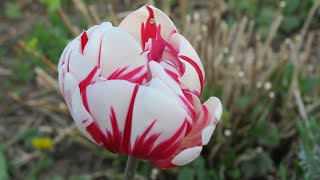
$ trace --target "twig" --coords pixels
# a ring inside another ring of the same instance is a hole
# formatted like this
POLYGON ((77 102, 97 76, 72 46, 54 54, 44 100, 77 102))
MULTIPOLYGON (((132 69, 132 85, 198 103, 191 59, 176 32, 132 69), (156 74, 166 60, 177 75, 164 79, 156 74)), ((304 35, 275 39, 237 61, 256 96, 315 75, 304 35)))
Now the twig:
POLYGON ((17 167, 24 166, 22 165, 26 164, 32 160, 39 157, 42 154, 38 151, 34 151, 34 152, 26 154, 21 157, 17 158, 14 162, 13 160, 13 164, 17 167))
POLYGON ((301 39, 299 46, 297 47, 300 47, 303 43, 302 44, 303 40, 303 39, 305 36, 309 27, 310 27, 312 20, 314 16, 317 11, 317 10, 320 6, 320 2, 318 0, 312 7, 304 24, 300 34, 301 34, 301 37, 302 41, 301 39))
POLYGON ((303 120, 307 121, 308 119, 308 118, 305 108, 303 101, 301 97, 301 94, 296 81, 295 82, 294 89, 294 93, 296 101, 299 111, 300 114, 303 119, 303 120))
POLYGON ((82 1, 84 0, 73 0, 73 3, 78 10, 84 17, 88 23, 89 25, 93 25, 94 23, 92 18, 90 17, 89 12, 89 11, 86 4, 82 1))
POLYGON ((71 34, 76 37, 77 36, 80 34, 80 29, 73 25, 65 14, 62 8, 58 8, 57 11, 57 13, 60 18, 65 25, 68 29, 71 34))
POLYGON ((266 47, 264 48, 269 48, 271 45, 272 41, 274 38, 276 34, 276 33, 280 26, 283 19, 283 15, 280 13, 279 13, 276 18, 273 22, 270 29, 269 33, 264 45, 266 47))
POLYGON ((56 73, 58 72, 57 67, 57 66, 52 63, 48 58, 35 51, 27 46, 24 41, 20 40, 17 41, 17 46, 21 49, 31 54, 40 60, 49 67, 52 71, 56 73))
POLYGON ((12 75, 12 71, 10 69, 6 69, 2 67, 0 67, 0 76, 8 76, 12 75))
POLYGON ((12 92, 8 92, 7 95, 12 99, 16 101, 20 104, 24 106, 30 107, 33 108, 39 108, 51 110, 57 112, 59 112, 65 114, 69 114, 69 113, 68 109, 64 103, 56 105, 46 101, 40 100, 27 100, 23 99, 17 94, 12 92))
POLYGON ((95 5, 90 5, 88 8, 91 15, 93 17, 94 23, 98 24, 101 23, 101 20, 97 12, 97 9, 95 5))
MULTIPOLYGON (((26 164, 32 160, 37 158, 40 157, 41 154, 40 151, 36 151, 29 153, 25 155, 22 157, 17 158, 17 160, 13 161, 13 164, 18 167, 23 165, 26 164)), ((59 133, 53 140, 53 144, 55 145, 59 143, 65 139, 70 133, 76 129, 75 125, 72 125, 62 130, 61 129, 59 133)))
POLYGON ((314 103, 306 107, 306 112, 310 113, 310 112, 314 111, 317 107, 320 107, 320 99, 319 98, 315 100, 314 103))
POLYGON ((163 12, 169 16, 170 16, 170 11, 171 13, 170 9, 170 5, 169 0, 164 0, 163 2, 162 0, 163 6, 163 12))
POLYGON ((42 82, 43 83, 45 84, 43 85, 48 85, 53 88, 56 92, 60 93, 60 89, 59 85, 55 79, 53 78, 41 68, 40 67, 36 67, 35 69, 35 73, 36 71, 38 81, 42 82))
POLYGON ((115 7, 114 4, 115 3, 111 0, 106 0, 107 4, 108 11, 110 12, 111 18, 113 23, 115 24, 119 24, 120 21, 116 11, 114 7, 115 7))

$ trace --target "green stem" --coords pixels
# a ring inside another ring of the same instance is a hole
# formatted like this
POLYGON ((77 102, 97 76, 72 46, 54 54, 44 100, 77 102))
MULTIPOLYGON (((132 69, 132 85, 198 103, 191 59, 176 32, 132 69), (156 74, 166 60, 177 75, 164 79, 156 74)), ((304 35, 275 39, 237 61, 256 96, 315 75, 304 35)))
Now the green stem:
POLYGON ((123 180, 133 180, 133 179, 135 175, 136 170, 138 165, 139 160, 138 160, 131 156, 128 156, 127 164, 126 167, 124 175, 123 180))

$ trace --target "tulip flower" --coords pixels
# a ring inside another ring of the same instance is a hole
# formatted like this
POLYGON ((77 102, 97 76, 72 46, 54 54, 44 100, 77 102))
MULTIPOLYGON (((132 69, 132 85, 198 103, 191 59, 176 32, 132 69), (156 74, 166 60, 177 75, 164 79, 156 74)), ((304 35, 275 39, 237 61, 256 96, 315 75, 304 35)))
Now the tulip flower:
POLYGON ((114 153, 127 154, 137 159, 150 160, 156 167, 165 168, 185 165, 198 157, 204 146, 208 143, 222 113, 222 107, 218 98, 210 97, 205 103, 201 104, 200 99, 203 89, 205 78, 204 70, 200 59, 196 52, 186 38, 179 34, 175 26, 168 16, 155 7, 146 5, 130 14, 122 21, 118 27, 114 27, 108 22, 93 26, 70 42, 62 53, 58 66, 59 74, 59 82, 64 99, 76 124, 82 133, 90 140, 114 153))

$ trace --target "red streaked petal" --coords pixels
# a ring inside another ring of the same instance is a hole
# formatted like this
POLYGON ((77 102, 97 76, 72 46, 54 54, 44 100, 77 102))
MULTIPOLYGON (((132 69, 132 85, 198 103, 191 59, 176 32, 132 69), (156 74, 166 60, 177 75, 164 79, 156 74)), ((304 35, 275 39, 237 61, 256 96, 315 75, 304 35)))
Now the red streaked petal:
POLYGON ((83 51, 88 41, 88 37, 86 31, 84 31, 81 36, 81 53, 83 53, 83 51))
POLYGON ((145 43, 148 42, 149 38, 155 38, 156 36, 157 30, 157 26, 154 17, 154 13, 152 9, 147 5, 146 4, 147 11, 148 9, 149 16, 143 23, 142 21, 141 30, 141 41, 142 49, 145 50, 145 43))
POLYGON ((186 131, 187 125, 187 121, 185 118, 184 122, 174 134, 168 139, 158 144, 148 155, 148 157, 154 160, 159 159, 161 159, 167 157, 171 155, 176 151, 182 140, 182 138, 184 135, 186 131))
POLYGON ((102 49, 101 54, 100 68, 102 73, 102 77, 107 78, 116 71, 121 68, 128 67, 127 71, 131 71, 146 64, 147 61, 146 54, 141 54, 141 50, 140 46, 136 40, 129 34, 123 30, 119 28, 110 28, 103 36, 101 48, 102 49))
POLYGON ((188 62, 188 63, 192 65, 197 72, 200 82, 200 97, 201 95, 204 83, 204 77, 200 68, 197 63, 196 64, 193 60, 186 56, 182 55, 179 56, 179 57, 184 60, 188 62))
POLYGON ((115 111, 113 107, 111 107, 110 110, 111 113, 109 117, 111 122, 112 128, 112 133, 109 131, 107 131, 107 133, 108 139, 109 139, 114 152, 121 152, 121 140, 123 135, 119 128, 118 121, 116 116, 115 111))
POLYGON ((92 70, 87 76, 86 78, 82 80, 79 84, 80 92, 82 92, 86 86, 88 86, 92 81, 92 80, 96 74, 98 70, 98 68, 96 65, 92 70))
POLYGON ((154 120, 145 130, 142 134, 137 137, 133 146, 132 152, 129 154, 137 158, 146 158, 146 155, 149 154, 150 151, 153 147, 155 142, 158 138, 160 135, 160 133, 156 133, 151 135, 148 137, 146 136, 148 135, 155 124, 156 122, 156 120, 154 120))
POLYGON ((174 154, 169 157, 163 158, 164 159, 153 160, 152 163, 159 168, 168 168, 173 167, 177 165, 183 165, 192 161, 197 157, 198 157, 202 149, 202 145, 208 142, 208 138, 210 138, 206 136, 211 136, 213 129, 208 127, 215 123, 214 122, 215 116, 214 115, 216 111, 219 116, 220 112, 219 107, 221 107, 220 101, 216 98, 211 98, 202 105, 201 106, 200 101, 195 95, 191 94, 192 95, 193 103, 196 108, 196 120, 195 120, 191 130, 184 138, 174 154), (212 118, 213 114, 214 117, 212 118))
POLYGON ((87 32, 87 34, 89 39, 83 51, 83 55, 86 57, 88 61, 90 61, 96 65, 100 68, 101 60, 102 62, 101 53, 106 49, 103 49, 102 40, 104 36, 104 34, 110 30, 112 28, 113 28, 111 23, 102 23, 94 28, 94 30, 91 30, 91 27, 87 32))
POLYGON ((72 75, 71 73, 66 73, 63 78, 64 84, 63 89, 65 100, 67 104, 74 121, 81 132, 89 139, 94 142, 95 142, 91 135, 90 135, 86 129, 86 127, 93 123, 93 119, 90 113, 87 111, 82 102, 78 84, 76 80, 72 75))
POLYGON ((83 103, 87 108, 95 122, 103 134, 106 138, 111 144, 110 147, 108 144, 106 145, 111 151, 119 153, 128 153, 127 148, 126 149, 127 144, 121 142, 123 141, 127 141, 126 138, 130 137, 130 125, 132 113, 129 109, 132 108, 134 101, 135 87, 139 87, 137 85, 123 80, 108 80, 97 82, 86 87, 82 93, 82 97, 83 103))
POLYGON ((150 38, 155 37, 155 27, 159 25, 163 26, 163 30, 161 33, 165 40, 168 40, 170 36, 173 31, 177 31, 175 26, 168 16, 160 10, 150 5, 146 5, 128 15, 120 24, 119 27, 130 33, 140 44, 143 51, 145 47, 145 43, 149 41, 147 40, 150 38), (151 20, 151 25, 150 23, 150 19, 155 19, 153 20, 155 21, 151 20))
POLYGON ((137 95, 139 87, 137 84, 134 88, 130 102, 128 112, 126 118, 124 130, 124 135, 122 141, 122 151, 125 152, 129 152, 130 148, 130 141, 132 126, 132 122, 133 112, 135 101, 135 99, 137 95))
MULTIPOLYGON (((155 124, 152 127, 151 131, 146 136, 146 140, 150 137, 155 138, 154 144, 149 144, 150 147, 156 147, 163 142, 168 140, 168 139, 172 138, 170 142, 174 144, 172 145, 168 143, 161 146, 163 151, 160 151, 158 155, 155 151, 152 155, 145 154, 145 158, 153 158, 153 154, 154 155, 161 157, 167 156, 171 149, 176 149, 173 147, 177 143, 179 144, 181 140, 185 134, 186 129, 185 125, 186 121, 187 113, 179 103, 170 96, 163 92, 159 89, 161 85, 160 80, 157 81, 159 82, 154 85, 152 84, 148 87, 144 86, 140 86, 135 102, 135 106, 133 114, 132 130, 131 137, 131 145, 135 144, 137 140, 136 139, 140 137, 144 134, 146 129, 156 120, 155 124), (166 150, 167 147, 170 150, 166 150), (174 135, 177 133, 179 135, 174 135)), ((167 89, 170 93, 170 89, 167 87, 162 87, 167 89)), ((152 148, 148 150, 151 154, 152 148)), ((154 78, 152 81, 158 79, 154 78)), ((175 96, 173 93, 173 97, 175 96)))
POLYGON ((121 68, 113 72, 107 79, 110 80, 126 80, 130 82, 135 83, 141 84, 143 80, 146 76, 146 69, 145 65, 141 65, 143 66, 137 67, 135 68, 130 71, 126 72, 126 69, 127 71, 128 67, 121 68))

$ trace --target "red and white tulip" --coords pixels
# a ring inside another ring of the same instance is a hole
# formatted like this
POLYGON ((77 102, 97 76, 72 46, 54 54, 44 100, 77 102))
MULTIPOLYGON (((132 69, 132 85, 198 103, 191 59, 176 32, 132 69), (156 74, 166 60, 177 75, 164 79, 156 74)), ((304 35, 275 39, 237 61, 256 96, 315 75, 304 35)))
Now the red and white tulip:
POLYGON ((202 105, 199 99, 202 92, 204 81, 204 70, 199 57, 188 41, 178 33, 176 28, 168 16, 158 9, 151 6, 144 6, 127 16, 118 27, 113 27, 111 23, 105 23, 91 27, 68 44, 61 56, 58 67, 59 73, 59 83, 63 95, 75 122, 83 134, 92 141, 114 153, 127 154, 137 158, 150 160, 156 166, 160 168, 167 168, 179 165, 184 165, 192 161, 199 156, 203 146, 208 143, 222 112, 221 102, 215 97, 211 97, 202 105))

